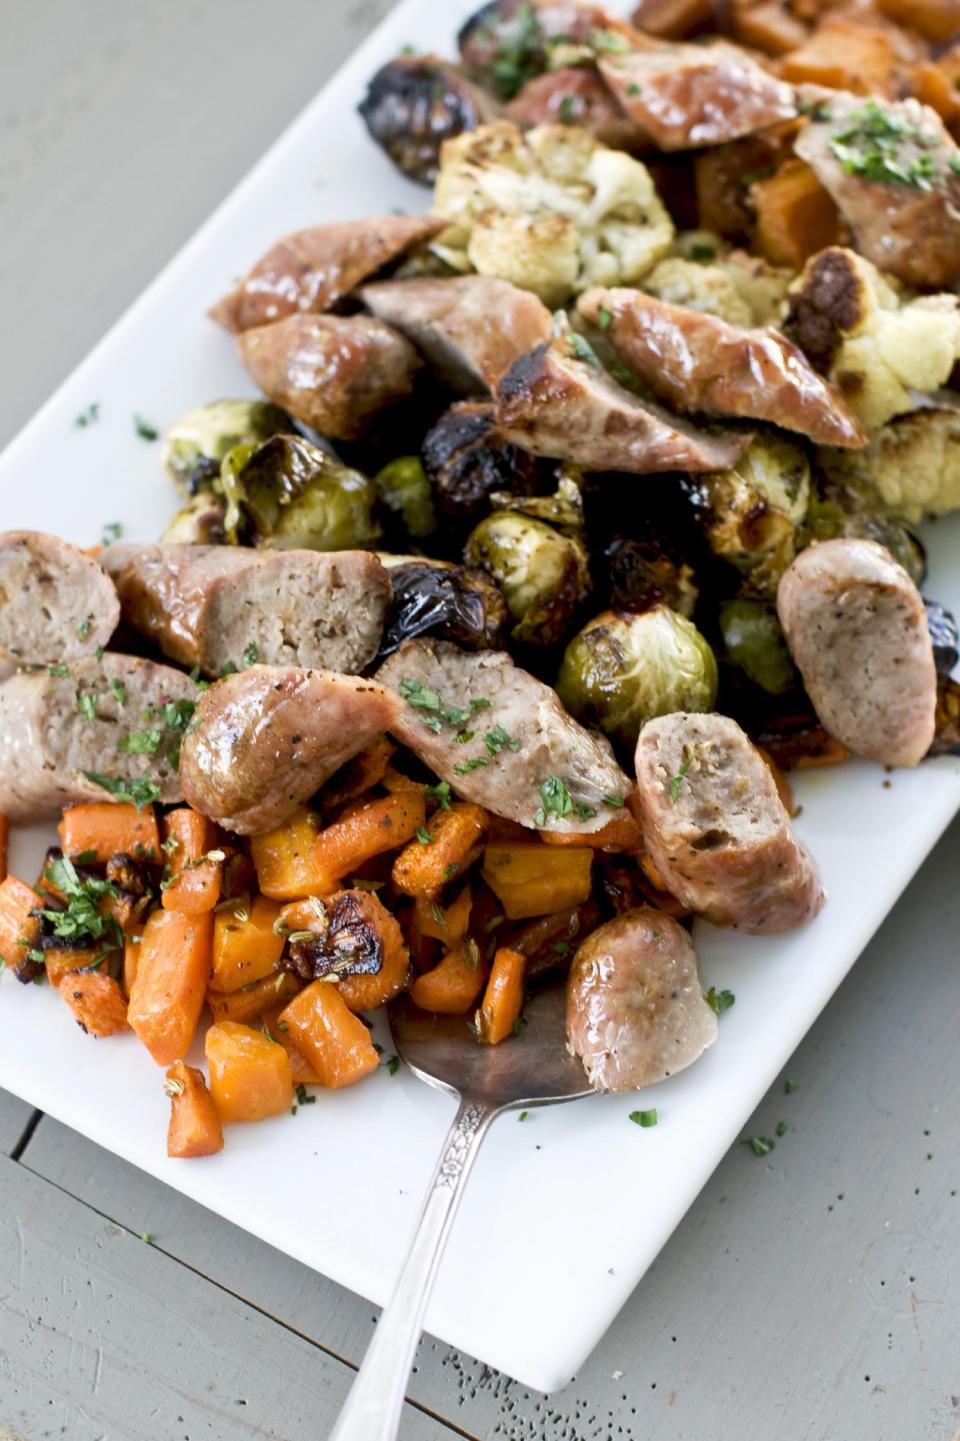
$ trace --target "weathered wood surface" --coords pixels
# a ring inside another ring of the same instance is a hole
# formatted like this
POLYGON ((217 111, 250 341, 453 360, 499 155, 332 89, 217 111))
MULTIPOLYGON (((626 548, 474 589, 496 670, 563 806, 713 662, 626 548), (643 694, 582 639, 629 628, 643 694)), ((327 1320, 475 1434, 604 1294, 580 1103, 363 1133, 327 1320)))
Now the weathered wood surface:
POLYGON ((34 1115, 32 1108, 18 1098, 0 1091, 0 1154, 7 1155, 16 1150, 23 1140, 34 1115))

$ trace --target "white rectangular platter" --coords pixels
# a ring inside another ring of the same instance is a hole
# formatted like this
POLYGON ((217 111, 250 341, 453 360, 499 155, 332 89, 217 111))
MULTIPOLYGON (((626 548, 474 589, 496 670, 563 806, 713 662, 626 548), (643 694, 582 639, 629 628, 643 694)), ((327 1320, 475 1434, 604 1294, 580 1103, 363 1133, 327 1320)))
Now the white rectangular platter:
MULTIPOLYGON (((642 1131, 627 1120, 635 1098, 600 1098, 497 1124, 478 1163, 426 1318, 429 1331, 539 1390, 552 1391, 567 1383, 625 1301, 756 1105, 960 805, 960 759, 946 759, 889 777, 869 764, 800 777, 796 788, 803 810, 797 827, 822 866, 831 901, 811 927, 783 939, 759 940, 697 928, 705 983, 734 990, 737 1004, 722 1017, 719 1042, 697 1066, 642 1098, 661 1114, 658 1127, 642 1131)), ((370 73, 405 44, 445 51, 472 1, 404 0, 0 458, 0 527, 46 528, 84 545, 95 542, 105 522, 121 522, 128 538, 154 539, 175 506, 172 488, 160 469, 158 450, 135 436, 131 416, 137 412, 162 429, 200 401, 253 393, 227 337, 203 317, 206 308, 278 234, 319 221, 425 207, 426 193, 401 180, 368 139, 354 109, 370 73), (98 423, 77 429, 73 420, 94 401, 100 406, 98 423)), ((160 1071, 132 1037, 92 1043, 49 989, 19 985, 7 975, 0 985, 0 1083, 158 1178, 335 1280, 380 1303, 389 1295, 453 1103, 406 1076, 385 1070, 350 1092, 321 1096, 294 1118, 231 1128, 223 1154, 197 1163, 170 1161, 164 1156, 167 1109, 160 1071)), ((951 521, 931 528, 928 594, 960 611, 960 525, 951 521)), ((15 837, 12 868, 31 879, 52 832, 38 829, 15 837)))

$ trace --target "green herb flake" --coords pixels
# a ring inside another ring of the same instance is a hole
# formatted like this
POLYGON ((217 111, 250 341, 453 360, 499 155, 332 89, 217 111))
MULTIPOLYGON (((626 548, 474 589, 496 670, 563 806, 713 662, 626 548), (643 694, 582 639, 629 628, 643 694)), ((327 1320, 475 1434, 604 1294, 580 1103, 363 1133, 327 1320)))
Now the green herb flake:
POLYGON ((775 1129, 775 1133, 778 1138, 782 1138, 789 1129, 789 1122, 781 1120, 777 1125, 775 1129))
POLYGON ((461 775, 468 774, 478 768, 488 766, 489 762, 488 758, 484 756, 469 759, 467 762, 454 765, 453 769, 456 775, 461 775))
POLYGON ((716 258, 716 248, 708 243, 698 242, 691 245, 690 250, 690 258, 694 261, 703 263, 711 261, 716 258))
POLYGON ((475 737, 476 732, 471 730, 462 730, 454 738, 456 744, 466 744, 475 737))
POLYGON ((159 431, 139 415, 134 414, 133 421, 135 432, 140 438, 148 442, 155 442, 159 437, 159 431))
POLYGON ((624 798, 611 794, 605 794, 601 797, 603 805, 616 809, 623 808, 625 804, 624 798))
POLYGON ((93 402, 83 411, 76 416, 73 423, 76 428, 86 428, 97 421, 99 417, 99 403, 93 402))
POLYGON ((597 317, 597 323, 601 331, 607 331, 613 320, 613 315, 611 311, 605 307, 602 306, 598 308, 597 317))
POLYGON ((632 82, 627 86, 625 94, 629 97, 634 97, 640 93, 641 87, 636 82, 632 82))
POLYGON ((521 1110, 518 1115, 518 1122, 524 1122, 528 1119, 529 1115, 529 1110, 521 1110))
POLYGON ((104 525, 101 537, 101 544, 107 546, 120 538, 123 533, 123 528, 120 522, 112 522, 104 525))
POLYGON ((76 633, 81 639, 85 639, 89 635, 92 625, 92 617, 88 616, 81 619, 75 625, 75 629, 76 633))
POLYGON ((85 693, 77 692, 76 699, 76 708, 86 721, 91 722, 97 719, 97 707, 98 695, 94 692, 85 693))
POLYGON ((54 678, 63 678, 68 677, 70 673, 68 665, 64 663, 58 663, 48 668, 48 674, 54 678))
POLYGON ((489 699, 483 698, 478 698, 469 700, 469 706, 471 713, 473 713, 490 708, 492 703, 489 699))
POLYGON ((552 944, 551 949, 554 953, 562 957, 568 957, 571 953, 571 946, 567 941, 559 940, 552 944))
POLYGON ((151 1244, 154 1239, 154 1235, 151 1233, 141 1233, 139 1237, 140 1241, 146 1244, 151 1244))
POLYGON ((656 1108, 644 1110, 637 1110, 629 1113, 629 1118, 631 1122, 643 1128, 650 1128, 658 1125, 658 1112, 656 1108))
POLYGON ((789 1078, 785 1080, 783 1090, 785 1095, 791 1095, 798 1089, 799 1089, 802 1083, 798 1080, 789 1078))
POLYGON ((526 3, 519 6, 502 36, 497 36, 496 49, 490 65, 490 72, 499 96, 503 100, 512 99, 528 81, 540 73, 542 65, 543 33, 533 5, 526 3))
POLYGON ((302 1106, 316 1102, 316 1096, 308 1093, 303 1083, 298 1083, 296 1087, 296 1101, 298 1106, 302 1106))
POLYGON ((162 742, 162 731, 155 729, 132 731, 117 743, 117 749, 120 753, 135 755, 154 755, 162 742))
POLYGON ((425 826, 416 827, 415 835, 418 842, 422 845, 427 845, 432 844, 435 838, 425 826))
POLYGON ((239 669, 238 665, 232 660, 228 660, 220 672, 219 678, 224 679, 234 674, 238 673, 239 669))
POLYGON ((677 774, 671 777, 669 784, 669 791, 671 804, 675 805, 678 798, 681 785, 692 763, 692 755, 683 764, 680 768, 677 774))
POLYGON ((259 647, 254 643, 250 643, 246 648, 243 654, 243 664, 244 668, 257 664, 259 657, 259 647))
POLYGON ((60 856, 51 860, 44 869, 43 878, 66 902, 65 909, 42 908, 40 914, 49 925, 55 938, 78 946, 94 941, 103 943, 110 951, 122 948, 123 936, 116 918, 108 912, 102 914, 101 905, 105 897, 117 897, 117 888, 113 883, 90 876, 81 876, 70 858, 60 856))
POLYGON ((735 1004, 735 994, 728 990, 717 991, 715 987, 711 986, 705 995, 705 999, 716 1015, 720 1015, 735 1004))
POLYGON ((576 332, 572 332, 568 337, 569 351, 574 358, 588 364, 599 367, 600 362, 596 352, 585 337, 576 332))
POLYGON ((443 877, 444 882, 448 881, 460 871, 460 863, 456 862, 451 862, 444 868, 443 877))
POLYGON ((110 686, 112 694, 120 706, 126 706, 128 699, 128 694, 122 681, 117 676, 110 679, 110 686))
POLYGON ((768 1155, 775 1147, 775 1142, 772 1138, 761 1136, 756 1136, 743 1139, 741 1143, 750 1148, 754 1156, 761 1157, 768 1155))
POLYGON ((131 780, 83 770, 83 775, 94 784, 112 794, 117 800, 133 803, 139 811, 156 802, 162 796, 163 788, 158 783, 147 779, 135 779, 131 780))
POLYGON ((86 865, 96 863, 98 854, 96 849, 89 849, 76 853, 72 858, 74 864, 81 865, 86 865))
POLYGON ((594 51, 600 53, 616 53, 621 54, 627 52, 630 48, 627 39, 614 30, 595 29, 590 33, 589 44, 594 51))
POLYGON ((514 1020, 512 1027, 512 1033, 515 1037, 519 1037, 522 1033, 527 1024, 526 1018, 519 1016, 514 1020))
POLYGON ((515 753, 520 750, 520 741, 512 738, 504 728, 498 724, 484 734, 484 746, 491 756, 497 756, 505 747, 515 753))
POLYGON ((400 1066, 400 1062, 399 1057, 395 1055, 391 1055, 384 1064, 390 1075, 395 1076, 399 1070, 400 1066))
POLYGON ((595 807, 584 802, 577 802, 575 806, 575 811, 579 821, 585 822, 595 817, 598 813, 595 807))
POLYGON ((568 789, 561 777, 555 775, 547 778, 539 787, 538 791, 543 807, 537 811, 538 816, 543 816, 543 820, 538 820, 537 825, 543 827, 548 816, 555 816, 559 819, 566 817, 573 811, 573 802, 568 789))
POLYGON ((436 692, 429 689, 416 680, 405 678, 400 681, 398 689, 401 698, 407 701, 412 707, 433 712, 440 712, 442 705, 440 697, 436 692))
POLYGON ((441 810, 449 810, 451 806, 451 788, 449 782, 441 781, 434 784, 425 785, 425 795, 436 803, 441 810))
POLYGON ((558 115, 560 123, 568 126, 574 124, 576 118, 575 101, 574 97, 567 95, 561 101, 558 111, 558 115))

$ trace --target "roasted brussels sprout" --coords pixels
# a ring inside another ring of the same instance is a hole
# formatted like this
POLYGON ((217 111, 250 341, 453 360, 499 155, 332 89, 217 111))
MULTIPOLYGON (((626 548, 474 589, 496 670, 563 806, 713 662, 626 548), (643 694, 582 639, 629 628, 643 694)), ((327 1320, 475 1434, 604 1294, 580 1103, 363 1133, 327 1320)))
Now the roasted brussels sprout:
POLYGON ((678 555, 667 549, 650 526, 645 535, 615 536, 604 549, 606 587, 612 609, 640 612, 662 603, 689 619, 693 616, 698 596, 693 568, 678 555))
POLYGON ((405 639, 428 634, 455 643, 468 650, 497 649, 502 646, 510 618, 505 601, 497 586, 484 571, 441 562, 404 557, 400 564, 390 565, 390 557, 382 557, 389 568, 393 591, 393 607, 381 644, 380 659, 392 654, 405 639))
POLYGON ((277 433, 290 429, 290 419, 280 407, 263 400, 224 400, 196 407, 181 418, 165 435, 162 458, 165 467, 181 492, 190 497, 202 489, 209 489, 219 474, 221 462, 228 451, 241 444, 259 444, 277 433))
POLYGON ((607 611, 591 620, 567 646, 560 669, 556 690, 567 709, 580 721, 597 726, 623 748, 632 748, 645 721, 675 711, 709 712, 714 706, 718 682, 718 670, 713 651, 693 623, 662 604, 640 614, 607 611))
POLYGON ((430 484, 421 461, 415 455, 392 460, 373 477, 373 485, 387 509, 399 516, 407 533, 413 539, 421 539, 432 534, 436 528, 436 518, 430 484))
POLYGON ((343 466, 322 449, 297 435, 277 435, 259 446, 238 446, 224 457, 219 484, 227 500, 226 531, 232 541, 239 539, 241 530, 249 529, 251 542, 269 548, 301 548, 328 551, 371 547, 382 533, 375 517, 376 492, 372 482, 359 472, 343 466))
POLYGON ((515 495, 531 495, 553 488, 556 482, 556 464, 536 458, 503 439, 497 427, 492 403, 478 401, 457 402, 445 412, 425 437, 421 452, 426 473, 432 485, 438 510, 446 518, 467 528, 490 509, 490 497, 494 492, 505 491, 515 495))
POLYGON ((744 577, 744 589, 756 595, 773 597, 780 577, 794 557, 798 548, 797 531, 807 513, 810 491, 810 467, 804 450, 792 441, 777 435, 758 435, 734 469, 705 475, 689 482, 687 492, 712 553, 735 567, 744 577))
POLYGON ((828 487, 823 495, 816 495, 811 499, 805 521, 798 536, 798 549, 812 542, 844 537, 871 539, 884 546, 911 576, 918 586, 923 582, 927 571, 926 553, 921 541, 905 524, 889 515, 876 501, 876 494, 845 487, 842 491, 828 487))
POLYGON ((565 533, 582 536, 585 523, 583 502, 579 483, 562 465, 556 492, 552 495, 516 496, 508 492, 494 492, 490 499, 496 510, 507 510, 542 521, 565 533))
POLYGON ((934 739, 928 754, 932 756, 947 754, 960 754, 960 684, 947 676, 939 675, 938 680, 934 739))
POLYGON ((782 695, 799 682, 774 606, 753 599, 737 598, 726 602, 719 611, 719 627, 728 657, 753 683, 771 695, 782 695))
POLYGON ((205 488, 200 490, 173 517, 164 530, 161 539, 164 544, 224 544, 227 540, 225 522, 227 505, 225 498, 205 488))
POLYGON ((956 621, 952 613, 937 602, 925 600, 924 602, 937 671, 940 676, 949 676, 960 659, 960 637, 956 621))
POLYGON ((377 71, 369 83, 367 93, 358 108, 372 138, 381 146, 395 166, 412 180, 431 185, 438 174, 440 149, 444 141, 493 118, 495 108, 488 98, 460 73, 456 67, 433 56, 400 55, 377 71))
POLYGON ((591 588, 586 547, 577 536, 563 534, 544 522, 510 510, 500 510, 487 517, 470 535, 463 553, 466 564, 484 569, 499 585, 514 623, 512 635, 517 644, 549 646, 562 641, 571 629, 577 610, 591 588))

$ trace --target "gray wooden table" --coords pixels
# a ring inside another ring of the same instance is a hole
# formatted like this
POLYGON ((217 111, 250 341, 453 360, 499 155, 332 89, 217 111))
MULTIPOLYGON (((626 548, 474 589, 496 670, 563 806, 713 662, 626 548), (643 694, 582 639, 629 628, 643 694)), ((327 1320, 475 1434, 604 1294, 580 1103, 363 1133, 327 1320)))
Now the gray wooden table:
MULTIPOLYGON (((802 1084, 788 1097, 778 1081, 744 1133, 769 1133, 784 1119, 791 1128, 767 1159, 735 1147, 594 1355, 564 1393, 545 1399, 428 1338, 421 1347, 402 1430, 405 1441, 497 1437, 539 1441, 960 1441, 960 1111, 957 1072, 960 1019, 960 823, 942 842, 785 1073, 802 1084)), ((6 441, 242 174, 391 2, 384 0, 0 0, 0 442, 6 441)), ((373 1307, 261 1244, 13 1098, 0 1094, 0 1436, 75 1441, 239 1441, 250 1436, 315 1441, 325 1436, 376 1321, 373 1307)), ((441 0, 438 41, 446 40, 441 0)))

